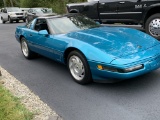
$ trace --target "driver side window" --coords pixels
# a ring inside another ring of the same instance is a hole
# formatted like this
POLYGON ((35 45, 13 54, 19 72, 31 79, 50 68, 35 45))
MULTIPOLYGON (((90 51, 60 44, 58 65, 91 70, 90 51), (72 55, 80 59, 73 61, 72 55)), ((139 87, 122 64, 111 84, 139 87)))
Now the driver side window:
POLYGON ((50 33, 48 27, 47 23, 45 19, 37 19, 34 29, 34 30, 38 31, 43 30, 47 30, 48 32, 49 33, 50 33))

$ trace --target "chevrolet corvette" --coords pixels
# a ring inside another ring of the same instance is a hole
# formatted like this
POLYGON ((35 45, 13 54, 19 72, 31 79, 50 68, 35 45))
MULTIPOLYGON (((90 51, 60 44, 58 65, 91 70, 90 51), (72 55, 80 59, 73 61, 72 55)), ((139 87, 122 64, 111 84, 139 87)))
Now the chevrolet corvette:
POLYGON ((30 59, 35 57, 39 54, 64 64, 68 67, 70 74, 75 81, 80 84, 85 84, 89 83, 93 81, 100 82, 114 82, 139 76, 157 69, 160 67, 160 42, 147 34, 137 30, 129 28, 119 27, 112 27, 102 26, 85 16, 78 14, 68 14, 66 15, 61 15, 40 17, 36 18, 32 21, 24 26, 18 26, 15 32, 15 36, 21 47, 21 50, 25 58, 30 59))

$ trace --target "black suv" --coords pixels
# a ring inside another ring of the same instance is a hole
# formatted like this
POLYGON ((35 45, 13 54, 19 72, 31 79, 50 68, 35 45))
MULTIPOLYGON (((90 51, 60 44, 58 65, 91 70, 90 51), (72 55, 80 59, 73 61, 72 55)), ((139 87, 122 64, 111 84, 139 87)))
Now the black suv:
POLYGON ((95 20, 95 21, 99 21, 101 23, 115 23, 134 24, 141 24, 144 29, 145 29, 146 33, 147 33, 158 39, 160 39, 160 0, 95 0, 97 1, 82 3, 75 3, 67 4, 67 9, 69 13, 81 13, 95 20))

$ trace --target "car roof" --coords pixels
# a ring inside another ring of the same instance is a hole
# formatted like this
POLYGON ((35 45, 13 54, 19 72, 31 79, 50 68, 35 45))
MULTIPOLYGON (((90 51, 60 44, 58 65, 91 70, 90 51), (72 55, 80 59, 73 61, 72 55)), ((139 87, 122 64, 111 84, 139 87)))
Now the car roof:
POLYGON ((37 17, 41 19, 42 18, 46 19, 57 18, 65 17, 77 15, 81 15, 77 13, 69 13, 67 14, 60 15, 54 14, 52 16, 52 14, 39 17, 37 17))

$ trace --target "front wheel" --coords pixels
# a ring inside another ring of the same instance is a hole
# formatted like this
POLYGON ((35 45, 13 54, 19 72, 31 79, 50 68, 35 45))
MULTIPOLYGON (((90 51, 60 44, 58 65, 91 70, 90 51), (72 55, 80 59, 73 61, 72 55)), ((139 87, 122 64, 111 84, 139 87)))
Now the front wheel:
POLYGON ((36 54, 29 49, 26 39, 23 37, 21 39, 21 50, 25 58, 29 59, 34 58, 36 54))
POLYGON ((68 56, 67 61, 67 65, 71 75, 76 82, 80 84, 87 84, 92 82, 91 71, 90 73, 90 68, 84 55, 78 51, 72 51, 68 56))
POLYGON ((14 23, 13 22, 10 17, 8 19, 10 23, 14 23))
POLYGON ((26 22, 26 19, 24 19, 23 22, 26 22))
POLYGON ((5 24, 5 22, 3 18, 1 18, 3 24, 5 24))
POLYGON ((160 40, 160 13, 156 13, 158 14, 155 14, 149 17, 146 22, 145 26, 146 32, 147 33, 152 36, 159 40, 160 40))

